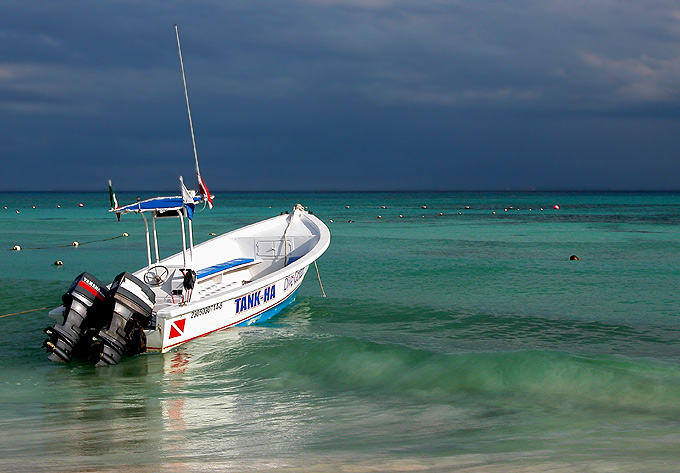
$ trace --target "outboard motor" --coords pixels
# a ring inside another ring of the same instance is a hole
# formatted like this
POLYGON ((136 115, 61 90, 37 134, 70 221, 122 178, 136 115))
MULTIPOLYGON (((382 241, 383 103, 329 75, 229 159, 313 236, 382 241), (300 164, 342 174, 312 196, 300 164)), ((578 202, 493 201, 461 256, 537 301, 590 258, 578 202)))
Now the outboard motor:
POLYGON ((53 361, 71 362, 74 352, 80 351, 91 339, 91 335, 97 332, 104 325, 106 316, 105 299, 108 295, 108 291, 105 285, 91 274, 84 272, 76 278, 69 289, 62 297, 64 308, 64 319, 63 324, 46 328, 45 332, 49 337, 43 345, 50 354, 48 358, 53 361))
POLYGON ((108 326, 101 329, 95 340, 101 344, 101 350, 97 366, 113 365, 119 362, 123 354, 130 354, 139 353, 145 350, 146 339, 143 328, 150 326, 155 298, 154 292, 145 284, 128 272, 123 272, 115 278, 109 291, 109 297, 113 302, 113 313, 108 326))

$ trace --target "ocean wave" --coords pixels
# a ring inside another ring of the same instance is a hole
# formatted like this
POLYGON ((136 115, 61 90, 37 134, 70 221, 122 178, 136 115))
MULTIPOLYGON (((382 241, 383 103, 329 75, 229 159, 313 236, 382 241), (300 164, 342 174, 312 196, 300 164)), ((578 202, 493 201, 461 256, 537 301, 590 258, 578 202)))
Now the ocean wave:
POLYGON ((680 413, 680 368, 674 364, 658 360, 608 355, 582 355, 542 349, 465 351, 461 350, 448 352, 411 347, 404 343, 370 341, 368 334, 361 338, 316 332, 304 332, 293 336, 289 333, 279 337, 270 332, 243 333, 244 342, 218 355, 213 354, 207 368, 211 371, 236 371, 245 389, 260 390, 341 393, 394 396, 429 402, 447 402, 479 396, 509 399, 530 397, 539 402, 556 403, 572 403, 610 408, 626 408, 638 410, 667 410, 680 413))

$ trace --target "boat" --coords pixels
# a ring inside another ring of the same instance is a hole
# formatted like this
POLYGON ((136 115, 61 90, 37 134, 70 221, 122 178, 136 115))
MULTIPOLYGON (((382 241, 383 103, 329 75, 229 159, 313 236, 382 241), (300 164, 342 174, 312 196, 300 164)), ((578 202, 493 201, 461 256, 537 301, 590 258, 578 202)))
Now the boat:
POLYGON ((164 353, 189 341, 230 327, 245 326, 268 320, 293 302, 309 269, 330 245, 330 232, 323 222, 299 203, 291 211, 212 238, 194 246, 192 222, 196 205, 212 207, 212 197, 200 174, 178 31, 175 27, 197 172, 198 191, 188 190, 180 176, 181 195, 148 199, 120 207, 110 184, 112 212, 118 216, 133 213, 141 215, 145 227, 147 260, 145 266, 133 272, 122 271, 108 286, 88 272, 81 273, 62 297, 62 305, 48 312, 58 323, 45 329, 48 339, 43 343, 52 361, 69 362, 74 358, 81 358, 102 366, 118 364, 123 356, 151 352, 164 353), (178 219, 181 236, 181 250, 165 258, 160 257, 157 219, 178 219))

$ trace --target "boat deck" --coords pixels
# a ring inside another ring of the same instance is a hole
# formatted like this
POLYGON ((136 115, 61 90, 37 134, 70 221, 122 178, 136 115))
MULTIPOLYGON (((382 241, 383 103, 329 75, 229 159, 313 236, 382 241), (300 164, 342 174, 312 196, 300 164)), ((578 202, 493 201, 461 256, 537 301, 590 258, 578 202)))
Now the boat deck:
MULTIPOLYGON (((196 271, 197 277, 193 291, 189 300, 193 299, 210 297, 236 288, 251 281, 252 277, 251 269, 263 262, 259 259, 249 258, 236 258, 196 271)), ((158 312, 166 308, 181 305, 190 301, 184 300, 186 293, 183 287, 184 275, 182 271, 184 267, 176 265, 167 265, 168 277, 161 285, 151 286, 156 296, 156 301, 153 312, 158 312)))

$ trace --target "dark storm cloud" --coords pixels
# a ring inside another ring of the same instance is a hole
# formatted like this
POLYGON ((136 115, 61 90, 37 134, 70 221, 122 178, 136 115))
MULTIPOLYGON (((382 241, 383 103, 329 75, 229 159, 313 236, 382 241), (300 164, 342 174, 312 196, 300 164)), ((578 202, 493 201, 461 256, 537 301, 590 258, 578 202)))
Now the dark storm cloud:
POLYGON ((0 177, 0 189, 100 189, 110 176, 121 189, 174 188, 178 174, 191 175, 192 154, 172 24, 179 23, 202 168, 213 188, 262 190, 584 188, 676 189, 680 143, 680 9, 675 2, 585 1, 288 1, 100 2, 7 1, 0 19, 0 125, 2 129, 0 148, 9 170, 0 177))

